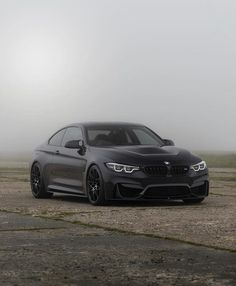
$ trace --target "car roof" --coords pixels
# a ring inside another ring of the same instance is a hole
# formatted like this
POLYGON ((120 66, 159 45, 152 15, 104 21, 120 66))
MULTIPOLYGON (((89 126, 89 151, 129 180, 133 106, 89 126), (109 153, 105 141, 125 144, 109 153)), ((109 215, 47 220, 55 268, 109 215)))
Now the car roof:
POLYGON ((81 126, 88 127, 111 126, 145 126, 142 124, 137 123, 121 122, 113 122, 109 121, 105 122, 106 121, 102 122, 94 122, 90 121, 92 122, 87 122, 75 123, 71 124, 65 127, 75 126, 79 126, 77 127, 81 126))

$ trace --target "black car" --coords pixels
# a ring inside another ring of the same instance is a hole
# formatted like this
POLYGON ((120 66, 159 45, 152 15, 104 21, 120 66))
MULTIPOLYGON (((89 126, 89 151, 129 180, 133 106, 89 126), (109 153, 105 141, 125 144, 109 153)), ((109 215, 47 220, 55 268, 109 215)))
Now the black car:
POLYGON ((93 205, 102 205, 111 200, 147 200, 166 199, 181 200, 192 203, 200 203, 208 194, 209 187, 208 176, 208 170, 205 162, 188 151, 174 147, 173 141, 162 138, 145 126, 139 124, 121 123, 81 123, 68 126, 61 129, 51 136, 49 140, 35 150, 31 167, 31 189, 35 198, 50 198, 54 192, 72 194, 87 197, 93 205))

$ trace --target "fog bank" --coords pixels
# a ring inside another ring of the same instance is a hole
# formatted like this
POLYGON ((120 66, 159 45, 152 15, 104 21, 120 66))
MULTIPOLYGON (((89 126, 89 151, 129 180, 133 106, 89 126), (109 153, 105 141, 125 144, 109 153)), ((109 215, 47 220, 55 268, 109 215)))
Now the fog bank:
POLYGON ((235 111, 236 101, 236 34, 235 1, 186 0, 146 1, 129 0, 111 1, 105 0, 67 1, 45 0, 41 1, 19 0, 0 1, 0 129, 1 133, 0 152, 30 152, 36 146, 48 138, 52 132, 71 122, 90 121, 127 121, 143 123, 151 127, 163 137, 173 139, 176 145, 194 150, 223 150, 236 151, 236 137, 235 133, 236 121, 235 111))

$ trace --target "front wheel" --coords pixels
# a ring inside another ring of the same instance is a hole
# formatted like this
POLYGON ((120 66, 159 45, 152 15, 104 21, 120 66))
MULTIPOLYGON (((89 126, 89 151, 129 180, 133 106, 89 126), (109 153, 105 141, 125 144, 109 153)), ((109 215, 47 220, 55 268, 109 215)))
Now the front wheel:
POLYGON ((183 202, 189 204, 196 204, 200 203, 205 199, 203 198, 198 198, 194 199, 184 199, 183 202))
POLYGON ((40 165, 37 163, 36 163, 32 166, 30 179, 31 183, 31 187, 32 193, 35 198, 50 198, 54 195, 52 193, 48 193, 45 188, 41 171, 40 165))
POLYGON ((106 204, 104 188, 103 187, 103 181, 101 173, 98 167, 94 165, 90 167, 89 171, 88 169, 87 182, 87 190, 88 198, 91 204, 96 205, 104 205, 106 204))

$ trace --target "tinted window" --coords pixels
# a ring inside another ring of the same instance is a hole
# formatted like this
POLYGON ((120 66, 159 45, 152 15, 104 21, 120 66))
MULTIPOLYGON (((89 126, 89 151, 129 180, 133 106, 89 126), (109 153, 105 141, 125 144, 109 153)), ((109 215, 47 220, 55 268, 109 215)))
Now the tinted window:
POLYGON ((88 135, 90 143, 95 146, 100 146, 119 145, 126 145, 132 143, 132 141, 127 131, 121 128, 115 128, 111 129, 88 129, 88 135))
POLYGON ((65 129, 62 130, 58 132, 54 135, 53 135, 49 141, 49 144, 52 145, 57 146, 61 146, 61 144, 63 137, 65 133, 65 129))
POLYGON ((90 141, 94 141, 99 136, 101 137, 108 136, 110 132, 110 130, 104 129, 105 130, 99 129, 88 129, 88 133, 90 141))
POLYGON ((118 127, 105 127, 103 128, 88 128, 87 131, 89 141, 90 145, 97 146, 102 146, 121 145, 128 145, 132 144, 132 140, 130 137, 129 133, 125 129, 118 127))
POLYGON ((83 139, 82 132, 82 130, 80 128, 76 127, 70 127, 66 129, 66 132, 62 142, 62 146, 66 146, 64 145, 69 141, 75 140, 79 140, 83 139))
POLYGON ((157 145, 159 146, 164 144, 161 139, 147 128, 142 126, 91 126, 86 128, 88 143, 93 146, 110 146, 133 145, 157 145))
POLYGON ((137 137, 140 144, 143 145, 156 145, 157 143, 157 137, 151 132, 148 129, 134 128, 133 131, 137 137))

